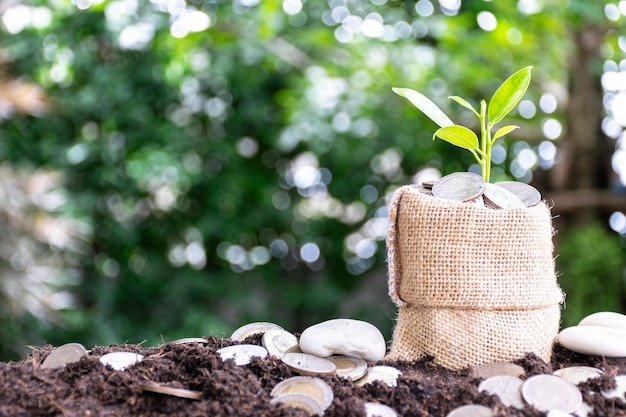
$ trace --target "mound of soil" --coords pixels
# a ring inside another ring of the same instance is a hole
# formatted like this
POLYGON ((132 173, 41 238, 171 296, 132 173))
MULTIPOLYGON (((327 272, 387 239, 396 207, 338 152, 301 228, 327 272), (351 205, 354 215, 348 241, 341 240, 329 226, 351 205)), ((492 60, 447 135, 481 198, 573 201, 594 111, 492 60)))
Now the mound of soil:
MULTIPOLYGON (((144 347, 136 345, 118 345, 94 348, 78 362, 56 369, 44 369, 39 366, 54 347, 46 345, 19 362, 0 363, 0 416, 99 416, 169 416, 307 416, 303 410, 269 402, 271 389, 284 379, 298 375, 275 357, 255 358, 249 365, 237 366, 233 360, 222 361, 216 350, 235 343, 230 340, 207 337, 208 344, 168 344, 158 347, 144 347), (119 372, 99 362, 101 355, 117 351, 135 352, 145 356, 143 361, 119 372), (147 380, 200 392, 202 398, 195 400, 145 391, 142 386, 147 380)), ((444 416, 454 408, 467 404, 481 404, 492 408, 498 416, 542 416, 546 414, 527 406, 523 410, 504 406, 496 396, 477 391, 480 379, 471 377, 471 370, 451 371, 436 365, 430 359, 416 362, 379 362, 402 370, 396 388, 377 382, 357 388, 348 380, 337 377, 321 377, 333 388, 334 400, 324 415, 336 417, 365 416, 364 402, 378 402, 391 406, 399 416, 444 416)), ((531 354, 516 362, 525 369, 527 378, 533 375, 549 373, 563 367, 578 365, 594 366, 604 371, 604 376, 579 384, 585 402, 595 407, 592 415, 603 416, 626 415, 626 404, 620 399, 607 399, 599 392, 615 387, 614 375, 626 374, 626 359, 607 359, 576 354, 557 346, 550 364, 531 354)), ((260 337, 251 336, 243 342, 260 344, 260 337)))

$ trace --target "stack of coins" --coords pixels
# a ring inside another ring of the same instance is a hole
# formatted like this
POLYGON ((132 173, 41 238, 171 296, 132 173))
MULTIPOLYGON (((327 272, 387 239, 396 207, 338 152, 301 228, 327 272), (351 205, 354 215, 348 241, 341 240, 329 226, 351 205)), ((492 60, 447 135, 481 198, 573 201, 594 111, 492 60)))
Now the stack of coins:
POLYGON ((504 181, 493 184, 485 182, 481 176, 473 173, 465 172, 460 172, 447 175, 436 181, 425 181, 416 187, 423 193, 442 199, 470 203, 493 209, 502 209, 531 207, 537 205, 541 200, 541 195, 537 189, 527 184, 514 181, 504 181))

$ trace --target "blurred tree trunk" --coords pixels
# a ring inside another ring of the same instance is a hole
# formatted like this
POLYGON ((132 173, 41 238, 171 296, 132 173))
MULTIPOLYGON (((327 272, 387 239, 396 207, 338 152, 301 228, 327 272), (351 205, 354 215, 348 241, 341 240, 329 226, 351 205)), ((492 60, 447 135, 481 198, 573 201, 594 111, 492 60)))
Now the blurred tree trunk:
POLYGON ((562 229, 568 225, 588 221, 598 217, 605 218, 616 210, 626 210, 626 196, 618 196, 610 193, 610 183, 612 172, 611 157, 615 149, 614 141, 603 133, 601 127, 603 116, 603 92, 601 83, 602 61, 600 50, 607 28, 594 25, 571 29, 573 46, 569 64, 568 102, 566 110, 566 124, 565 137, 560 146, 560 160, 544 179, 542 186, 548 191, 547 200, 554 202, 553 212, 557 215, 557 229, 562 229))

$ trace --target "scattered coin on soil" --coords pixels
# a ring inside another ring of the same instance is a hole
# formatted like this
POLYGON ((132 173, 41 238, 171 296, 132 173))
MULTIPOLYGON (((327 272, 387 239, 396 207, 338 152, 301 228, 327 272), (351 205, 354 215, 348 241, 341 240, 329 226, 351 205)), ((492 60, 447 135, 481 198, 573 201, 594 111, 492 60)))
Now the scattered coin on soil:
POLYGON ((395 368, 390 366, 381 365, 377 366, 368 367, 365 376, 358 380, 354 382, 354 386, 362 386, 366 384, 372 383, 375 381, 379 381, 391 387, 397 386, 397 379, 402 373, 401 371, 395 368))
POLYGON ((286 353, 279 359, 296 372, 305 375, 332 375, 335 373, 336 367, 334 363, 326 359, 304 353, 286 353))
POLYGON ((615 379, 616 387, 613 389, 601 392, 605 398, 618 398, 626 402, 626 375, 619 375, 614 378, 615 379))
POLYGON ((366 417, 397 417, 397 413, 390 407, 386 405, 379 403, 370 402, 366 402, 365 405, 366 417))
POLYGON ((129 352, 114 352, 103 355, 99 360, 103 365, 112 367, 115 370, 122 371, 133 365, 142 361, 144 356, 140 354, 129 352))
MULTIPOLYGON (((302 410, 284 408, 282 413, 271 401, 270 391, 281 382, 294 375, 282 362, 273 358, 253 361, 251 365, 236 368, 224 365, 216 351, 225 346, 226 339, 206 335, 207 346, 197 343, 183 346, 168 344, 155 347, 129 345, 123 350, 143 354, 146 362, 116 373, 102 366, 98 359, 105 354, 119 350, 119 346, 96 346, 84 359, 58 370, 44 371, 39 369, 40 364, 55 349, 49 345, 31 351, 27 357, 18 362, 0 363, 0 403, 7 416, 32 415, 49 415, 62 397, 62 404, 68 415, 113 415, 117 417, 195 415, 222 417, 238 414, 243 416, 270 417, 277 415, 306 415, 302 410), (162 381, 159 387, 172 394, 184 394, 180 387, 191 388, 193 400, 145 391, 139 387, 148 380, 162 381), (80 392, 80 396, 60 394, 72 392, 80 392)), ((368 401, 381 402, 394 409, 398 415, 444 416, 457 407, 472 403, 492 407, 501 417, 542 416, 547 415, 526 404, 525 409, 504 408, 496 398, 479 391, 471 368, 460 372, 446 370, 427 359, 412 362, 390 361, 384 364, 395 367, 404 374, 393 387, 381 382, 360 387, 341 378, 321 377, 334 391, 333 403, 323 412, 325 417, 365 416, 364 404, 368 401)), ((576 366, 602 367, 605 375, 585 384, 585 400, 573 414, 579 417, 625 415, 626 401, 605 397, 602 392, 610 395, 614 382, 621 386, 620 376, 615 381, 607 375, 626 375, 626 359, 581 355, 556 344, 549 364, 532 354, 524 356, 518 363, 523 366, 528 375, 544 374, 554 369, 576 366)), ((259 335, 251 343, 261 344, 259 335)))
POLYGON ((297 394, 286 394, 275 398, 271 400, 272 404, 282 403, 288 406, 292 407, 301 408, 307 411, 309 415, 323 415, 323 411, 320 405, 312 398, 306 395, 302 394, 297 394))
POLYGON ((208 340, 204 338, 198 338, 192 337, 190 338, 183 338, 179 339, 169 342, 169 344, 175 345, 188 344, 192 344, 197 343, 206 345, 207 343, 208 345, 208 340))
POLYGON ((223 361, 230 359, 234 359, 236 365, 246 365, 250 363, 253 357, 265 358, 268 355, 268 351, 263 347, 256 345, 243 344, 241 345, 233 345, 222 348, 217 351, 223 361))
POLYGON ((494 413, 491 409, 485 406, 472 404, 458 407, 449 412, 445 417, 493 417, 494 413))
POLYGON ((546 417, 572 417, 572 414, 566 412, 561 410, 550 410, 546 413, 546 417))
POLYGON ((529 404, 542 411, 561 410, 569 413, 573 412, 579 408, 582 402, 582 395, 576 386, 562 378, 554 375, 535 375, 526 380, 522 386, 522 395, 524 400, 529 404))
POLYGON ((298 348, 298 340, 293 334, 281 329, 271 329, 263 332, 262 343, 263 345, 270 355, 280 358, 288 351, 298 348))
POLYGON ((198 400, 202 399, 202 393, 198 391, 194 391, 182 388, 179 388, 160 384, 153 382, 144 382, 138 386, 144 391, 145 391, 183 398, 198 400))
POLYGON ((523 408, 525 404, 522 398, 521 389, 523 382, 520 378, 504 375, 500 375, 491 377, 481 382, 478 388, 481 391, 485 391, 491 394, 497 395, 505 406, 512 406, 518 408, 523 408))
POLYGON ((254 322, 242 326, 237 329, 232 333, 231 338, 232 340, 241 342, 246 338, 252 335, 257 334, 262 334, 269 330, 284 330, 282 327, 276 324, 268 322, 254 322))
POLYGON ((593 412, 594 408, 585 402, 583 402, 579 408, 573 414, 577 417, 587 417, 593 412))
POLYGON ((336 368, 335 374, 340 377, 345 378, 350 378, 354 381, 363 377, 367 371, 367 363, 364 359, 347 356, 332 356, 325 358, 327 359, 335 364, 336 368))
POLYGON ((519 377, 525 375, 525 370, 520 366, 514 363, 501 361, 502 362, 492 362, 477 366, 472 369, 472 377, 486 379, 490 377, 504 375, 514 377, 519 377))
POLYGON ((575 385, 577 385, 590 379, 600 377, 603 373, 601 370, 593 367, 583 366, 573 366, 560 369, 553 372, 553 374, 562 378, 566 380, 575 385))
POLYGON ((48 369, 52 369, 61 368, 70 363, 78 362, 83 357, 87 355, 87 351, 84 346, 78 343, 70 343, 63 345, 56 348, 48 355, 41 365, 41 368, 48 369))
POLYGON ((287 394, 302 394, 311 397, 317 401, 324 411, 332 403, 334 396, 332 389, 325 381, 319 378, 304 376, 298 376, 289 378, 281 382, 274 387, 270 394, 273 397, 278 397, 287 394))

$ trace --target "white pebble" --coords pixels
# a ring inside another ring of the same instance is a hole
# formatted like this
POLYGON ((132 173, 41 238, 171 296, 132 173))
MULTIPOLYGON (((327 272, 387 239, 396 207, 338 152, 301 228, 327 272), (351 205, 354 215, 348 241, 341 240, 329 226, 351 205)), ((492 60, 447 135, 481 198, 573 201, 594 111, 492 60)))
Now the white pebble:
POLYGON ((582 326, 574 326, 563 329, 558 336, 558 342, 563 346, 572 351, 584 354, 591 355, 611 357, 626 357, 626 331, 607 327, 597 326, 586 325, 582 326))
POLYGON ((585 326, 589 325, 594 326, 599 326, 612 328, 624 330, 626 331, 626 315, 614 312, 598 312, 587 316, 580 321, 579 326, 585 326))
POLYGON ((299 341, 302 352, 321 357, 327 357, 333 354, 351 356, 374 362, 383 359, 386 352, 386 343, 382 334, 376 327, 369 323, 363 321, 351 319, 333 319, 311 326, 303 331, 299 341))

